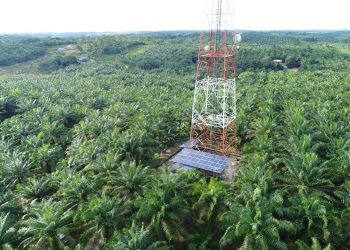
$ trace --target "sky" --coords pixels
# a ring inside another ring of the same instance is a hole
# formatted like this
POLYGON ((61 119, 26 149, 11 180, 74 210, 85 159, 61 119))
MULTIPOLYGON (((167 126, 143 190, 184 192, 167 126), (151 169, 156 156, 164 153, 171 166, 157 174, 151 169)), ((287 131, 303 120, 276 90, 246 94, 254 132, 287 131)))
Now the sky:
MULTIPOLYGON (((114 32, 137 31, 186 30, 201 30, 208 29, 206 11, 213 0, 85 0, 0 0, 0 33, 30 33, 53 32, 114 32)), ((234 0, 229 2, 235 2, 235 12, 234 17, 236 29, 261 30, 278 30, 333 29, 337 30, 344 29, 350 29, 350 0, 334 0, 330 1, 318 0, 234 0)))

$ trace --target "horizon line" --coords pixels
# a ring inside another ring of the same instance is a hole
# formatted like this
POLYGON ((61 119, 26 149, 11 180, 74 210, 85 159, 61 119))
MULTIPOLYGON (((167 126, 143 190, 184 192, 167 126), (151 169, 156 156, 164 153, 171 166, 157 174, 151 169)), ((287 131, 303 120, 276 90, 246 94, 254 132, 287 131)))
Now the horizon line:
MULTIPOLYGON (((144 33, 167 32, 202 32, 207 30, 195 29, 179 29, 177 30, 149 30, 127 31, 57 31, 23 32, 0 32, 0 35, 19 35, 52 34, 69 34, 90 33, 97 33, 95 34, 102 33, 121 34, 140 33, 144 33)), ((242 31, 247 32, 274 32, 272 31, 279 32, 292 32, 309 31, 307 32, 314 31, 322 32, 343 31, 350 31, 350 29, 344 28, 346 29, 233 29, 238 32, 242 31)))

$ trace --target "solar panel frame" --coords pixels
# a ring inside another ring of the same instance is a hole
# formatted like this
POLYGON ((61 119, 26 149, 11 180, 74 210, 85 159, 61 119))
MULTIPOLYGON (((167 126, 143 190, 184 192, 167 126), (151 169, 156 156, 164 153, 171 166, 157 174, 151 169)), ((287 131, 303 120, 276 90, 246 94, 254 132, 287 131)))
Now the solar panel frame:
POLYGON ((231 160, 229 157, 213 154, 208 152, 204 152, 196 150, 189 148, 183 148, 180 152, 173 157, 170 161, 184 166, 201 169, 217 173, 222 173, 229 164, 231 160))

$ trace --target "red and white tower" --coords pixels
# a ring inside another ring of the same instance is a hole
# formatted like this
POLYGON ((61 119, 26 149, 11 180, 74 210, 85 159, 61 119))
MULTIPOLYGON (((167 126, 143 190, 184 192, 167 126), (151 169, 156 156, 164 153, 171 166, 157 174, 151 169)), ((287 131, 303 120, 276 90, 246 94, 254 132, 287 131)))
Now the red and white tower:
POLYGON ((235 84, 236 80, 236 56, 238 44, 241 39, 240 35, 235 33, 232 26, 229 30, 227 23, 232 23, 233 16, 229 4, 233 1, 223 0, 213 0, 212 12, 209 20, 211 27, 209 31, 201 33, 198 55, 197 69, 193 103, 190 136, 190 145, 198 150, 203 151, 211 152, 227 156, 233 156, 238 154, 236 144, 236 88, 235 84))

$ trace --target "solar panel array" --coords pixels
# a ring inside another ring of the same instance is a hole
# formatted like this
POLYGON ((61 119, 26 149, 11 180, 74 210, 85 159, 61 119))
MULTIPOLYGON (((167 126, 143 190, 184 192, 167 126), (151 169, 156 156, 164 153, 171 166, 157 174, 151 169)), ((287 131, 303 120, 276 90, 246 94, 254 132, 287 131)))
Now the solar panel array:
POLYGON ((188 148, 183 148, 180 152, 171 159, 172 162, 185 166, 190 167, 197 168, 217 173, 221 173, 224 171, 225 167, 227 167, 230 162, 230 158, 228 157, 212 154, 213 153, 204 152, 188 148))

